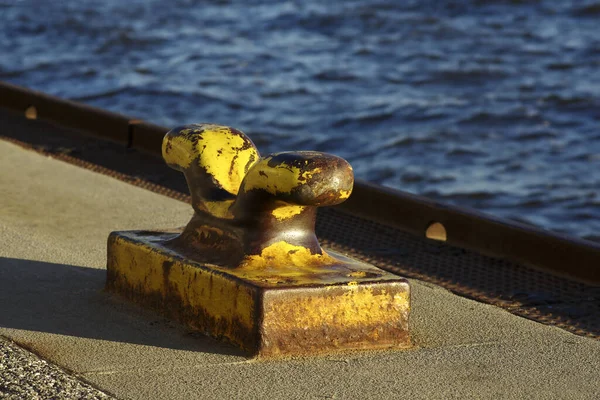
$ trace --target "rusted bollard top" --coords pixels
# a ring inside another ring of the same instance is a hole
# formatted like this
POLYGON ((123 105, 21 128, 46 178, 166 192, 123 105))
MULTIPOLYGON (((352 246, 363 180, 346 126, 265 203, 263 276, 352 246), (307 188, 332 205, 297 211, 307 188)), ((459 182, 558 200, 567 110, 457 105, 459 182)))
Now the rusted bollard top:
POLYGON ((172 129, 164 138, 162 152, 165 160, 169 166, 184 173, 192 198, 192 204, 195 214, 183 233, 176 241, 180 249, 211 246, 215 258, 221 256, 229 266, 238 266, 245 256, 260 255, 266 250, 270 255, 274 248, 308 250, 311 255, 324 255, 314 233, 316 207, 340 204, 350 196, 354 182, 353 171, 348 162, 339 157, 325 153, 306 151, 276 153, 261 157, 256 147, 244 133, 233 128, 210 124, 194 124, 172 129))

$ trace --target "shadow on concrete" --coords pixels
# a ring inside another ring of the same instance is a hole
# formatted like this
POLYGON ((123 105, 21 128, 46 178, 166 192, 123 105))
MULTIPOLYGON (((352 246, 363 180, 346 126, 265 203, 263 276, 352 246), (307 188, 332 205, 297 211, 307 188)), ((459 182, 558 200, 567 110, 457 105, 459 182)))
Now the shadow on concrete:
POLYGON ((0 333, 3 328, 33 331, 167 348, 217 354, 247 356, 243 352, 232 346, 221 343, 197 332, 193 332, 180 325, 104 291, 105 270, 19 259, 0 257, 0 333))

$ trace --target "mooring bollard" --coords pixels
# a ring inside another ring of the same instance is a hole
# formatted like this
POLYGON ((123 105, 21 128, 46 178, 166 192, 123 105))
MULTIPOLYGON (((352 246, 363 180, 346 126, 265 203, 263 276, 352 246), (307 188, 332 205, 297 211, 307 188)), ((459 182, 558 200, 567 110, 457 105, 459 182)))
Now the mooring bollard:
POLYGON ((354 180, 351 166, 342 158, 319 152, 284 152, 261 157, 251 140, 240 131, 229 127, 206 124, 194 124, 171 130, 163 140, 163 157, 169 166, 184 173, 191 194, 194 216, 183 230, 112 232, 108 240, 107 289, 217 338, 226 340, 259 357, 319 354, 344 350, 402 348, 410 346, 408 326, 410 307, 410 287, 405 279, 367 264, 321 248, 314 232, 317 207, 339 204, 351 195, 354 180))

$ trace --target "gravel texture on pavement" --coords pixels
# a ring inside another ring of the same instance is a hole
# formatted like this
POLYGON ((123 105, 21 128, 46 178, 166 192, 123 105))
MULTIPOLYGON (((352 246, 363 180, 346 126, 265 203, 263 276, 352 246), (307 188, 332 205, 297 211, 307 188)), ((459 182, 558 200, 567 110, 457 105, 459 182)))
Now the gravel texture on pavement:
POLYGON ((0 338, 0 399, 12 399, 16 400, 29 399, 33 400, 38 399, 112 399, 114 398, 75 378, 64 371, 11 342, 0 338))

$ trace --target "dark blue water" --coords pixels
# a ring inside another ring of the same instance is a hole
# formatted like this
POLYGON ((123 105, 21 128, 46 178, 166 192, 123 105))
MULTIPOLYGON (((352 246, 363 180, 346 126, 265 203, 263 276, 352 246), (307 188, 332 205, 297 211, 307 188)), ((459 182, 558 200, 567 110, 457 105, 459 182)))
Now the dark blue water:
POLYGON ((348 158, 361 178, 440 200, 593 240, 600 240, 600 1, 519 1, 481 0, 355 1, 333 2, 309 0, 294 2, 256 1, 174 1, 148 0, 58 1, 0 0, 0 79, 167 125, 209 121, 238 127, 250 135, 263 152, 308 149, 331 152, 348 158))

